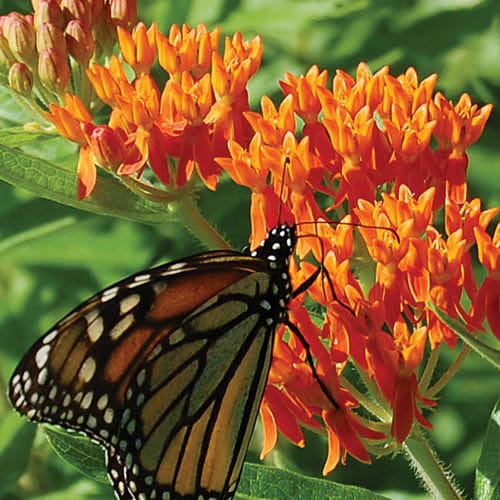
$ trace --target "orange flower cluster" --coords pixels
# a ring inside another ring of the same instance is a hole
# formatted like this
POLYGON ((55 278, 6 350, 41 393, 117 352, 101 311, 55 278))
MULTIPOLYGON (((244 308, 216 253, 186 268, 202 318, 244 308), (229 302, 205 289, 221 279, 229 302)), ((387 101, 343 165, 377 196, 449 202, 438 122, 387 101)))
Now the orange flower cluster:
MULTIPOLYGON (((329 472, 347 453, 367 463, 371 443, 384 437, 375 427, 350 411, 361 404, 343 385, 342 372, 349 356, 371 386, 372 394, 391 416, 387 430, 396 445, 407 438, 415 422, 430 427, 421 410, 435 404, 418 385, 426 345, 433 349, 443 341, 453 347, 457 336, 426 306, 429 301, 452 318, 460 318, 470 330, 481 330, 485 316, 495 334, 499 336, 499 229, 491 239, 485 229, 499 210, 481 211, 480 200, 467 201, 466 148, 478 139, 492 110, 490 104, 478 109, 465 94, 455 106, 434 90, 436 75, 419 82, 414 68, 395 78, 385 67, 373 76, 365 64, 360 64, 355 79, 338 70, 330 90, 327 86, 327 73, 313 66, 303 78, 287 74, 281 85, 285 97, 277 108, 265 96, 262 100, 262 112, 245 114, 255 133, 248 148, 234 140, 229 142, 230 157, 217 160, 235 181, 252 189, 253 242, 260 240, 268 227, 276 223, 276 207, 283 202, 282 215, 300 223, 299 257, 305 258, 309 251, 325 268, 330 281, 316 283, 308 292, 325 310, 322 322, 313 322, 302 305, 293 303, 289 316, 308 340, 318 365, 341 409, 331 407, 307 368, 303 347, 287 341, 283 333, 277 337, 270 380, 261 410, 265 432, 264 454, 275 445, 278 429, 297 445, 304 445, 299 423, 315 428, 321 427, 315 416, 322 418, 329 433, 329 455, 323 472, 329 472), (470 249, 476 244, 488 276, 478 290, 472 269, 470 249), (336 228, 324 223, 332 210, 348 214, 336 228), (434 225, 437 212, 444 209, 446 235, 442 235, 434 225), (352 223, 357 223, 363 240, 353 244, 355 235, 352 223), (466 294, 471 305, 466 311, 461 304, 466 294), (297 117, 304 121, 302 132, 298 133, 297 117), (301 223, 316 221, 315 227, 301 223)), ((315 270, 307 258, 295 274, 298 284, 315 270)))
POLYGON ((259 36, 247 44, 239 33, 231 39, 226 39, 224 55, 218 53, 219 29, 209 33, 203 25, 194 28, 173 26, 168 37, 158 32, 154 24, 148 29, 139 22, 131 33, 119 26, 117 30, 122 59, 112 55, 107 66, 94 64, 86 73, 98 98, 112 109, 107 125, 96 125, 78 97, 66 95, 66 107, 51 105, 48 117, 56 126, 61 135, 80 144, 80 159, 78 169, 78 194, 81 199, 91 194, 96 182, 96 165, 114 172, 120 176, 141 176, 146 166, 150 166, 158 181, 165 186, 179 188, 185 185, 195 170, 208 188, 215 189, 221 170, 214 158, 227 155, 227 141, 231 139, 247 145, 252 131, 243 114, 250 109, 246 87, 249 79, 259 69, 262 52, 262 43, 259 36), (149 72, 156 59, 168 75, 168 80, 161 91, 149 72), (126 75, 130 68, 136 75, 130 80, 126 75))
POLYGON ((477 107, 466 94, 455 105, 434 89, 436 74, 420 81, 413 67, 395 78, 385 67, 373 75, 365 64, 359 64, 355 78, 338 70, 330 89, 327 72, 313 66, 304 77, 288 74, 280 84, 285 97, 277 107, 266 96, 261 99, 261 113, 249 111, 247 83, 259 68, 263 49, 260 37, 246 43, 240 33, 226 39, 223 54, 218 52, 219 30, 210 32, 202 25, 195 28, 172 26, 168 37, 139 23, 129 32, 122 25, 116 29, 122 57, 111 56, 107 65, 91 64, 85 72, 95 99, 88 98, 89 90, 66 95, 64 106, 52 104, 47 115, 62 136, 79 144, 78 194, 81 199, 91 195, 97 180, 96 166, 109 170, 125 181, 150 182, 148 194, 192 186, 198 177, 209 189, 215 189, 222 171, 251 190, 252 245, 261 240, 268 229, 285 220, 297 224, 300 237, 297 247, 299 262, 292 264, 292 277, 298 286, 322 263, 324 276, 308 290, 310 297, 323 308, 321 318, 312 320, 300 295, 290 305, 290 318, 307 340, 316 362, 316 370, 339 405, 335 408, 313 378, 304 347, 287 332, 277 332, 272 369, 261 410, 265 434, 263 455, 275 445, 278 430, 294 443, 304 446, 301 424, 317 429, 325 425, 330 449, 323 472, 330 472, 347 454, 368 463, 371 451, 391 450, 406 439, 415 423, 429 427, 422 410, 435 404, 418 378, 427 345, 432 351, 443 342, 453 347, 457 337, 427 306, 432 303, 452 318, 459 318, 470 331, 482 330, 485 319, 499 338, 500 229, 491 237, 486 230, 498 210, 481 210, 480 201, 467 199, 467 148, 481 136, 492 106, 477 107), (376 424, 352 411, 368 402, 343 376, 343 368, 352 360, 384 415, 376 424), (488 276, 481 285, 476 284, 469 251, 475 245, 488 276), (156 60, 169 76, 162 88, 149 73, 156 60), (106 124, 95 116, 104 103, 112 109, 106 124), (438 211, 444 214, 444 233, 434 226, 438 211), (332 225, 330 215, 334 212, 343 223, 332 225))

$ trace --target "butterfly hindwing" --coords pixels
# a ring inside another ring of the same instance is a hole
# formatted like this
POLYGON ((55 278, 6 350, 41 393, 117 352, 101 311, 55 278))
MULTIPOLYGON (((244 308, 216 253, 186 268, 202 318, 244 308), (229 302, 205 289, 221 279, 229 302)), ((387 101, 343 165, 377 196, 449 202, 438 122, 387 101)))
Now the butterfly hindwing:
POLYGON ((128 472, 129 486, 138 491, 146 491, 158 498, 167 491, 193 498, 202 491, 207 498, 221 492, 226 496, 234 492, 258 410, 255 400, 261 400, 269 368, 275 322, 267 321, 270 316, 261 315, 260 304, 269 289, 269 277, 262 273, 254 273, 229 286, 213 300, 205 304, 188 316, 180 327, 158 345, 128 388, 118 438, 117 451, 128 472), (206 323, 215 316, 223 316, 226 320, 211 330, 206 323), (243 290, 254 290, 254 294, 242 294, 243 290))

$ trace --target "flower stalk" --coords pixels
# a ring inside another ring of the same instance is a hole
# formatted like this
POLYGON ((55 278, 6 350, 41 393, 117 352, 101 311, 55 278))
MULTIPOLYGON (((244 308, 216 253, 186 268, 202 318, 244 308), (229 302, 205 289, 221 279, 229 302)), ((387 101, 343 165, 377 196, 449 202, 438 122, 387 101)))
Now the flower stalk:
POLYGON ((450 471, 445 469, 421 431, 414 431, 408 438, 403 445, 403 449, 408 460, 417 477, 422 481, 426 490, 432 498, 440 498, 454 500, 462 500, 465 498, 452 475, 450 471))

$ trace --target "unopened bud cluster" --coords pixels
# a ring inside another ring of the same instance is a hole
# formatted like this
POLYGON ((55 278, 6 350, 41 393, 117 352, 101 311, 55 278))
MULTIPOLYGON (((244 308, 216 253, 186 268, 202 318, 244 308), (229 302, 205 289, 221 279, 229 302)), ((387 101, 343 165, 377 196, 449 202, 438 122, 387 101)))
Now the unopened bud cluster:
MULTIPOLYGON (((22 96, 32 99, 33 105, 47 109, 50 103, 58 103, 66 92, 75 92, 82 95, 82 87, 90 87, 86 79, 85 70, 92 61, 99 61, 110 55, 117 39, 116 26, 128 27, 136 20, 136 0, 33 0, 34 12, 25 16, 15 11, 0 17, 0 84, 7 86, 22 96)), ((92 105, 93 93, 88 91, 88 105, 92 105)))

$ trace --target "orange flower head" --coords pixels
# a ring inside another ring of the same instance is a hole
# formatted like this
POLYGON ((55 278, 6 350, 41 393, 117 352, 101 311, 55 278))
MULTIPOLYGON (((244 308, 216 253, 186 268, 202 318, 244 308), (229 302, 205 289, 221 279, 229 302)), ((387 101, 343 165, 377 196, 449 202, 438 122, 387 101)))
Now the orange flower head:
POLYGON ((120 26, 117 29, 118 40, 120 45, 121 52, 125 60, 134 70, 137 76, 143 75, 149 72, 156 58, 156 25, 154 22, 148 30, 144 24, 141 22, 134 26, 131 34, 125 29, 120 26))

